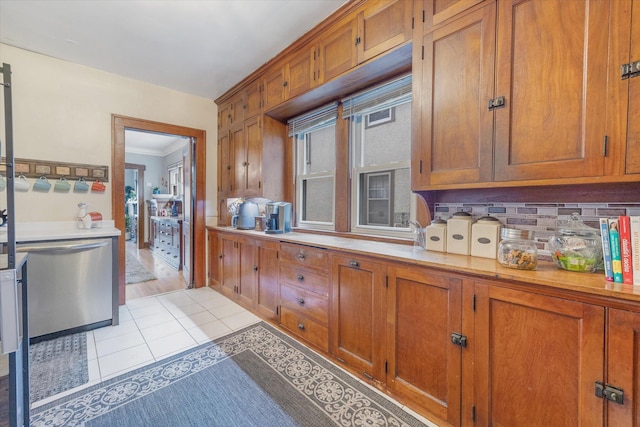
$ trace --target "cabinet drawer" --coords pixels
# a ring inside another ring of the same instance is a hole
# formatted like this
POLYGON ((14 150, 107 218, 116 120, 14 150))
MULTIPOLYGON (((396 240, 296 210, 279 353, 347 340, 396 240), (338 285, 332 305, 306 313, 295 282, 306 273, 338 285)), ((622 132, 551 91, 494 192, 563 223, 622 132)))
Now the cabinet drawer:
POLYGON ((328 277, 326 273, 317 271, 312 269, 308 269, 297 265, 286 263, 280 263, 280 281, 286 283, 321 294, 328 297, 328 277))
POLYGON ((280 320, 282 325, 283 326, 294 334, 304 339, 325 351, 328 351, 328 328, 310 319, 291 311, 285 307, 282 307, 280 320))
POLYGON ((280 257, 282 261, 292 262, 293 263, 326 271, 328 268, 328 255, 326 250, 311 248, 306 246, 289 244, 281 244, 280 251, 280 257))
POLYGON ((281 302, 282 305, 320 322, 326 324, 328 321, 328 304, 327 299, 320 296, 314 293, 306 291, 302 289, 282 284, 280 288, 281 302))

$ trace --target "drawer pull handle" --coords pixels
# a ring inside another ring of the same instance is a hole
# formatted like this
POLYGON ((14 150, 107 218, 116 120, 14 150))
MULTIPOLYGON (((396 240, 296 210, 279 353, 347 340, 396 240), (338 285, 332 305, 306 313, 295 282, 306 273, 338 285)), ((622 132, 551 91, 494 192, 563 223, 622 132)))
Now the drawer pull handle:
POLYGON ((303 298, 297 298, 297 302, 301 305, 304 305, 305 302, 303 298))
POLYGON ((360 263, 356 261, 351 260, 353 261, 350 261, 350 266, 357 268, 361 265, 358 264, 360 263))
POLYGON ((297 280, 301 282, 304 280, 304 276, 302 275, 297 275, 297 280))
POLYGON ((300 323, 297 325, 298 329, 303 330, 305 330, 305 328, 304 324, 300 323))
POLYGON ((298 259, 303 260, 305 260, 305 256, 303 252, 300 252, 298 255, 298 259))

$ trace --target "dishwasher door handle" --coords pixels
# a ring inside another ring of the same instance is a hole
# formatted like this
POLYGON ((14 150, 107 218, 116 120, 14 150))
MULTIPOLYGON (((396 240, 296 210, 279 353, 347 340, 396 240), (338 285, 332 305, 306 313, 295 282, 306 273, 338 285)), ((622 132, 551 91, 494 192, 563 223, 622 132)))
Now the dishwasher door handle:
POLYGON ((47 246, 18 246, 16 249, 17 252, 33 252, 31 253, 40 252, 70 252, 84 250, 88 250, 103 247, 110 243, 107 241, 100 242, 79 244, 59 245, 59 244, 47 246))

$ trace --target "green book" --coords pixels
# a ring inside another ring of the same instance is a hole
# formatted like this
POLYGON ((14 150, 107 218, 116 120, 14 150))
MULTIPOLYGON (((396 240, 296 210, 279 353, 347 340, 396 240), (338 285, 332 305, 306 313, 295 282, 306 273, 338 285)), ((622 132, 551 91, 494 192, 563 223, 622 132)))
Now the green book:
POLYGON ((612 262, 613 277, 613 281, 617 283, 623 283, 622 269, 622 265, 620 247, 619 226, 617 217, 614 219, 609 219, 609 228, 610 246, 612 262))

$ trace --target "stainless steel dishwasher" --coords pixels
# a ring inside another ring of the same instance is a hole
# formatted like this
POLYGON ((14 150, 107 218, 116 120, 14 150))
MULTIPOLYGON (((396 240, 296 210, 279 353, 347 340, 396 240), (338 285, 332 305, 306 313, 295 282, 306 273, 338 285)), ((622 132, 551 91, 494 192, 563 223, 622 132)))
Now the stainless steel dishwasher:
POLYGON ((37 337, 41 339, 118 323, 117 286, 117 263, 113 263, 115 246, 110 238, 95 238, 91 239, 50 241, 35 243, 22 243, 17 245, 17 252, 29 252, 29 262, 27 266, 28 284, 29 324, 29 338, 37 337))

